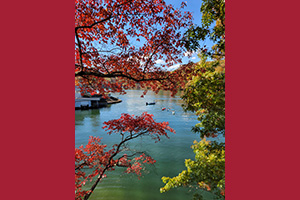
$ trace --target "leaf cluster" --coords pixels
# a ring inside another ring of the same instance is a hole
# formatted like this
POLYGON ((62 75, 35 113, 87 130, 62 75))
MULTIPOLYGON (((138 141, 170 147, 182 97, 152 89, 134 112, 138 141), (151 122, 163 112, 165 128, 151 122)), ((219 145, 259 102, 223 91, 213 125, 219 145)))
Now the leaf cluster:
POLYGON ((225 144, 223 143, 212 142, 205 139, 204 138, 201 142, 194 141, 194 145, 191 146, 195 154, 195 160, 187 159, 185 161, 186 170, 184 170, 176 176, 172 178, 168 177, 162 177, 162 180, 166 185, 160 189, 161 193, 168 191, 173 188, 180 187, 180 186, 192 188, 196 190, 200 190, 211 191, 219 197, 225 196, 225 144))
POLYGON ((220 65, 220 61, 207 62, 205 56, 203 56, 201 62, 194 66, 194 75, 191 81, 187 84, 186 88, 182 97, 185 102, 183 106, 185 110, 192 111, 198 116, 199 123, 193 128, 193 131, 200 133, 201 138, 206 137, 215 137, 221 134, 225 137, 225 68, 218 66, 220 65))
POLYGON ((201 26, 192 25, 186 32, 184 36, 184 42, 183 42, 185 46, 188 50, 193 51, 200 50, 202 54, 205 54, 215 59, 222 59, 225 55, 225 0, 203 0, 201 5, 200 12, 202 13, 201 26), (208 50, 205 45, 201 46, 200 42, 204 41, 207 39, 212 40, 215 44, 211 50, 208 50))

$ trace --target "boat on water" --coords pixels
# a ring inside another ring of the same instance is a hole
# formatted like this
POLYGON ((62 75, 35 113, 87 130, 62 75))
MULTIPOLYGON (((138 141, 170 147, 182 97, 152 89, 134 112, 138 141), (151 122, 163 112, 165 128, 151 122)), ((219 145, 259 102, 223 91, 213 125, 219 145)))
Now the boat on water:
POLYGON ((155 102, 146 102, 146 105, 155 105, 155 102))

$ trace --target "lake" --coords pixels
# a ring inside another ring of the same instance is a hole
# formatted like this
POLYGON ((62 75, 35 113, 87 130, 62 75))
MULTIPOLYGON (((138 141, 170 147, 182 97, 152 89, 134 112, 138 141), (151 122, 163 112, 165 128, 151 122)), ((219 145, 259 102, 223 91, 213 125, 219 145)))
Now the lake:
POLYGON ((114 171, 106 173, 107 177, 100 182, 89 200, 175 200, 192 199, 193 192, 186 188, 180 188, 161 194, 159 190, 164 184, 161 180, 162 176, 174 177, 185 168, 184 163, 185 159, 194 157, 193 151, 190 147, 194 140, 200 141, 199 135, 191 132, 191 127, 198 123, 196 116, 190 112, 184 112, 181 106, 183 102, 178 95, 171 97, 169 92, 162 91, 157 94, 149 91, 145 97, 141 98, 143 91, 139 90, 129 90, 126 95, 113 94, 113 96, 120 98, 123 102, 114 104, 104 108, 88 110, 75 110, 75 147, 87 144, 90 135, 102 137, 103 144, 112 145, 120 141, 120 137, 116 134, 108 135, 102 130, 103 122, 113 119, 119 119, 122 113, 127 113, 135 115, 139 115, 146 111, 147 112, 154 115, 154 119, 159 122, 165 121, 169 122, 170 127, 174 128, 177 134, 169 133, 170 139, 164 138, 157 143, 147 137, 142 138, 138 138, 130 142, 130 147, 139 150, 145 151, 157 161, 154 166, 147 166, 146 172, 139 180, 135 174, 124 174, 124 168, 118 168, 114 171), (146 102, 152 102, 156 101, 156 105, 150 105, 146 106, 146 102), (169 111, 166 110, 162 111, 163 107, 172 109, 169 111), (171 110, 176 111, 173 116, 171 110))

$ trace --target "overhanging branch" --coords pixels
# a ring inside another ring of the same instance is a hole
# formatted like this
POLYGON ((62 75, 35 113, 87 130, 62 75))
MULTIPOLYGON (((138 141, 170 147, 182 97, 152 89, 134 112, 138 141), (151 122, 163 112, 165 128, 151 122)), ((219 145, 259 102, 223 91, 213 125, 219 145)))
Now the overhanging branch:
POLYGON ((104 74, 99 72, 83 71, 77 71, 79 72, 75 72, 75 77, 93 76, 97 77, 106 78, 110 78, 121 77, 138 82, 147 81, 160 81, 169 79, 167 77, 157 78, 137 78, 127 75, 122 72, 118 71, 109 73, 108 74, 104 74))

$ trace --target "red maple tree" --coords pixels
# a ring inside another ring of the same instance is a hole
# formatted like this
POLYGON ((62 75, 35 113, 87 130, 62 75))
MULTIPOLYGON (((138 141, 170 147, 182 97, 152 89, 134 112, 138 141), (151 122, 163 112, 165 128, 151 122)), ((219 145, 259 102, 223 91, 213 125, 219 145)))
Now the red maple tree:
POLYGON ((167 132, 165 131, 176 132, 168 126, 168 122, 155 122, 152 115, 145 112, 142 115, 134 117, 134 115, 124 114, 118 119, 112 120, 103 123, 106 125, 103 128, 110 134, 119 134, 121 138, 120 142, 112 146, 111 150, 106 150, 107 145, 101 144, 101 139, 97 137, 90 137, 88 144, 84 147, 82 146, 75 149, 75 197, 77 200, 88 199, 97 185, 105 176, 105 172, 115 170, 115 167, 126 167, 125 173, 134 173, 141 177, 142 164, 154 164, 156 160, 142 152, 131 152, 126 146, 127 142, 136 138, 144 136, 149 136, 157 142, 163 136, 168 138, 167 132), (90 180, 94 182, 90 189, 86 190, 82 190, 85 183, 90 180), (86 169, 88 168, 93 169, 89 174, 86 169))
POLYGON ((186 76, 188 67, 183 67, 179 70, 171 72, 166 70, 168 67, 181 62, 181 57, 184 51, 182 40, 182 29, 191 25, 191 13, 187 12, 184 13, 180 10, 187 5, 183 2, 181 8, 175 9, 172 5, 168 5, 162 0, 75 0, 75 70, 76 84, 81 88, 83 93, 88 92, 96 92, 104 95, 110 92, 119 92, 124 94, 126 89, 135 87, 137 83, 143 88, 150 88, 156 92, 160 90, 170 90, 174 94, 181 85, 182 81, 186 76))

